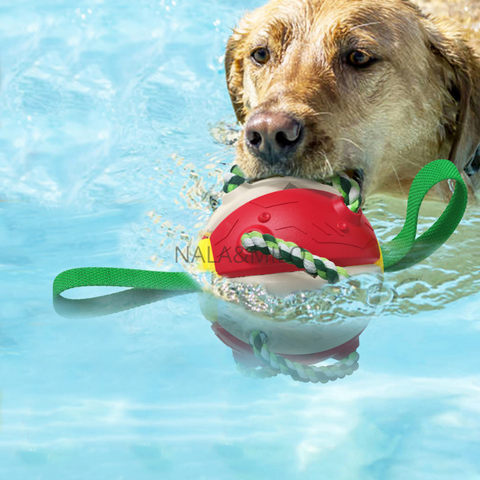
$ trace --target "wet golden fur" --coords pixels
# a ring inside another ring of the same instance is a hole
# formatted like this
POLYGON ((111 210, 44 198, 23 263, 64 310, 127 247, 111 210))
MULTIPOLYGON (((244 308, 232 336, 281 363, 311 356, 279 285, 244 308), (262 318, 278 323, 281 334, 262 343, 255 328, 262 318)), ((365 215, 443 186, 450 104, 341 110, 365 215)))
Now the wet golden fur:
MULTIPOLYGON (((259 111, 287 112, 305 123, 305 134, 301 146, 290 161, 277 167, 264 164, 249 153, 242 134, 237 146, 236 162, 249 177, 258 178, 274 174, 283 174, 311 178, 328 176, 334 171, 360 168, 365 171, 365 192, 370 193, 384 190, 406 192, 412 179, 422 166, 436 158, 450 158, 462 171, 480 143, 480 60, 464 38, 475 44, 477 37, 461 31, 455 26, 426 15, 415 5, 405 0, 271 0, 268 4, 244 16, 228 41, 225 60, 228 88, 238 120, 244 124, 252 114, 259 111), (345 56, 353 49, 363 49, 374 54, 379 60, 366 69, 357 70, 345 62, 345 56), (270 60, 263 66, 256 65, 250 58, 252 49, 265 45, 271 52, 270 60)), ((479 184, 478 175, 471 177, 464 176, 471 191, 479 184)), ((448 186, 442 184, 436 192, 444 197, 450 196, 448 186)), ((424 4, 431 8, 435 2, 424 0, 424 4)), ((442 3, 459 4, 458 0, 442 3)))

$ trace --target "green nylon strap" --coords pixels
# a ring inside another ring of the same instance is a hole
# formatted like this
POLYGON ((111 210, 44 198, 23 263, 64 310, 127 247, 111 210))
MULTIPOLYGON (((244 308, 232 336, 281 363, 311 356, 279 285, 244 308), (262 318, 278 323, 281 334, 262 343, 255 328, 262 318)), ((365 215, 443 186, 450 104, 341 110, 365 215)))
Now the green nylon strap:
POLYGON ((468 199, 468 189, 457 168, 451 161, 441 159, 432 162, 423 167, 414 179, 408 197, 406 219, 403 227, 399 234, 391 241, 381 247, 384 261, 384 268, 386 272, 391 272, 405 269, 418 263, 427 258, 446 242, 455 230, 462 218, 466 208, 468 199), (428 191, 435 185, 444 180, 455 180, 455 189, 451 200, 438 220, 424 233, 419 238, 415 239, 417 229, 418 217, 421 204, 428 191))
POLYGON ((200 291, 201 287, 188 273, 182 272, 166 272, 119 268, 99 267, 88 267, 84 268, 77 268, 68 270, 61 273, 55 278, 53 286, 53 294, 58 295, 67 290, 78 287, 91 286, 128 287, 140 289, 149 289, 169 291, 200 291))

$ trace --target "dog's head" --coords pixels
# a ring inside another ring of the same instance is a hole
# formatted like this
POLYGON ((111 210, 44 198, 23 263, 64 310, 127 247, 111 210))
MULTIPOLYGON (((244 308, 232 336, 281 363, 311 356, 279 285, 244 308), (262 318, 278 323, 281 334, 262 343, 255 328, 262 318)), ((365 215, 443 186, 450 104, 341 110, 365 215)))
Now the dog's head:
POLYGON ((271 0, 269 4, 245 16, 228 41, 225 61, 228 87, 237 118, 245 127, 237 147, 237 163, 249 177, 259 178, 276 174, 315 178, 350 169, 364 171, 369 192, 380 189, 390 182, 410 181, 423 165, 437 158, 450 158, 463 171, 466 167, 472 173, 477 165, 473 162, 480 140, 480 65, 472 51, 455 32, 425 16, 407 0, 271 0))

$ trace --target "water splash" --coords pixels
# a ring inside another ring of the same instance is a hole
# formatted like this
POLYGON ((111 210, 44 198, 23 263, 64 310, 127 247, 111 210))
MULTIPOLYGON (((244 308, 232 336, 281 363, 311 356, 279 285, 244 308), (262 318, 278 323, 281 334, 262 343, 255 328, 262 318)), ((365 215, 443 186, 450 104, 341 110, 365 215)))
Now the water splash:
POLYGON ((372 317, 379 314, 391 298, 388 292, 384 292, 382 276, 363 274, 344 280, 338 284, 332 285, 325 285, 317 291, 296 292, 282 297, 273 295, 260 285, 237 283, 210 273, 201 272, 192 263, 185 267, 203 287, 219 299, 241 305, 244 309, 267 317, 276 322, 287 322, 293 320, 303 323, 320 323, 339 322, 358 317, 372 317))

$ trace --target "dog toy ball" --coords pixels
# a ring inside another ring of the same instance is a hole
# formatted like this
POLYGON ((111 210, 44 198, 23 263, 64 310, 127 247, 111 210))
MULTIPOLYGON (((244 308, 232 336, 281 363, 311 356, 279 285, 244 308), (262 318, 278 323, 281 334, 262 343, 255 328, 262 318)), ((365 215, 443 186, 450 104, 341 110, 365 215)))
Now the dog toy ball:
POLYGON ((381 247, 369 222, 362 212, 360 190, 357 183, 344 174, 337 175, 328 181, 319 182, 291 177, 274 177, 247 184, 238 167, 234 166, 228 176, 222 204, 210 218, 198 246, 202 267, 234 282, 261 284, 273 294, 284 294, 296 291, 317 289, 325 283, 337 283, 341 278, 360 273, 380 273, 404 269, 425 259, 441 246, 452 234, 462 217, 466 207, 468 195, 465 183, 454 164, 446 160, 438 160, 425 166, 414 179, 409 195, 406 221, 400 233, 392 241, 381 247), (423 234, 415 239, 420 206, 426 194, 436 183, 447 179, 456 181, 452 199, 439 219, 423 234))
MULTIPOLYGON (((311 180, 300 179, 286 176, 264 179, 251 184, 244 182, 232 191, 224 195, 222 204, 211 217, 204 231, 199 247, 202 268, 213 272, 234 282, 261 283, 270 293, 284 294, 300 290, 314 290, 326 283, 336 283, 340 278, 360 273, 383 273, 382 253, 373 229, 359 207, 359 202, 352 207, 346 204, 342 195, 332 186, 311 180)), ((359 189, 355 182, 355 194, 359 196, 359 189)))
MULTIPOLYGON (((379 273, 405 269, 425 259, 438 249, 452 234, 463 217, 468 198, 467 187, 455 165, 447 160, 438 160, 426 165, 414 179, 409 194, 405 224, 399 234, 385 245, 379 245, 372 227, 361 211, 361 197, 358 185, 344 174, 340 174, 327 181, 318 182, 290 177, 275 177, 248 184, 237 167, 233 167, 227 178, 222 205, 214 212, 202 234, 198 247, 203 268, 234 283, 240 282, 263 284, 271 293, 282 295, 301 290, 316 290, 326 283, 335 283, 345 277, 364 272, 379 273), (444 180, 455 181, 454 192, 444 212, 428 230, 416 238, 418 216, 421 204, 428 191, 437 183, 444 180)), ((358 368, 358 337, 369 321, 360 317, 357 322, 338 322, 331 326, 299 325, 294 322, 273 322, 268 318, 249 311, 234 303, 213 298, 187 272, 165 272, 115 268, 77 268, 62 272, 55 279, 53 285, 54 299, 67 289, 85 286, 131 287, 140 291, 159 290, 166 296, 198 291, 202 312, 215 326, 215 333, 234 350, 238 368, 244 375, 263 378, 281 373, 300 381, 325 382, 349 375, 358 368), (334 365, 315 367, 310 364, 328 356, 336 359, 347 355, 334 365), (251 358, 249 347, 255 358, 251 358)))

